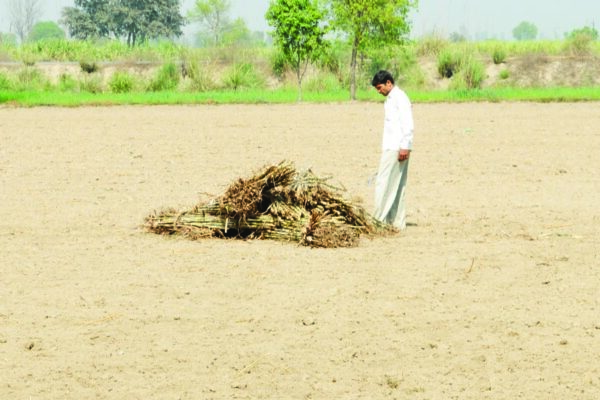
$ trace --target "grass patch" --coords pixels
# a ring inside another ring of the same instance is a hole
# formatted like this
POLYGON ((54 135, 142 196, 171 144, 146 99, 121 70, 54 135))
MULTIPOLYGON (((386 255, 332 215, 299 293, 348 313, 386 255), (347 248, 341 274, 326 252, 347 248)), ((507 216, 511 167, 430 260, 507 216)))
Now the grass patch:
MULTIPOLYGON (((61 106, 70 107, 96 105, 144 105, 211 104, 260 104, 297 103, 297 92, 296 87, 276 90, 240 90, 196 92, 192 93, 174 91, 118 93, 93 93, 88 91, 74 92, 44 91, 11 91, 0 93, 0 104, 7 103, 19 106, 61 106)), ((512 101, 555 102, 600 101, 600 91, 598 87, 578 88, 563 88, 508 88, 464 89, 437 91, 408 90, 408 95, 414 103, 466 102, 486 101, 491 102, 512 101)), ((350 101, 347 89, 334 89, 325 91, 308 91, 303 94, 304 102, 311 103, 346 102, 350 101)), ((358 101, 381 102, 385 99, 373 90, 358 89, 357 94, 358 101)))

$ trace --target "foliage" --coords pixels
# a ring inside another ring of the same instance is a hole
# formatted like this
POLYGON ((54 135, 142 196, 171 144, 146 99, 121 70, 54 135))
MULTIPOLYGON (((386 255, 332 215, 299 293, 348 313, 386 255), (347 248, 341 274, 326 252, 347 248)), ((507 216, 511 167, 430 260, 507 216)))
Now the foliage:
POLYGON ((99 67, 97 63, 93 61, 87 60, 84 60, 80 61, 80 67, 83 72, 90 74, 98 71, 99 67))
POLYGON ((47 21, 43 22, 39 22, 34 25, 28 37, 29 42, 34 42, 45 41, 55 39, 65 39, 65 33, 55 22, 51 21, 47 21))
POLYGON ((306 71, 308 64, 317 60, 319 53, 327 46, 324 39, 327 29, 321 25, 326 13, 318 7, 318 0, 273 0, 266 14, 267 21, 274 29, 275 43, 282 52, 287 62, 296 74, 299 92, 299 100, 302 100, 302 80, 306 71))
POLYGON ((532 23, 527 21, 522 21, 513 29, 512 33, 514 38, 519 41, 526 40, 535 40, 538 34, 538 30, 536 26, 532 23))
POLYGON ((75 0, 75 7, 68 7, 63 10, 63 21, 68 27, 71 36, 80 39, 84 39, 113 36, 125 39, 129 47, 152 39, 181 36, 185 21, 179 12, 180 0, 75 0))
POLYGON ((21 44, 25 43, 36 21, 42 13, 40 0, 11 0, 8 2, 9 10, 9 16, 11 29, 19 38, 21 44))
POLYGON ((452 82, 451 88, 456 89, 480 89, 485 77, 485 70, 483 64, 472 56, 469 55, 461 60, 458 72, 452 82))
POLYGON ((11 33, 4 33, 0 32, 0 45, 5 45, 16 46, 17 42, 17 36, 11 33))
POLYGON ((101 77, 97 75, 83 75, 79 82, 79 88, 81 92, 86 92, 94 94, 103 93, 102 81, 101 77))
POLYGON ((451 78, 457 71, 459 67, 460 63, 460 56, 456 52, 451 49, 445 49, 438 55, 437 64, 437 70, 440 77, 445 78, 451 78))
POLYGON ((264 87, 264 79, 256 70, 252 64, 243 62, 234 64, 225 74, 223 78, 223 83, 225 88, 235 90, 247 88, 255 88, 264 87))
POLYGON ((188 17, 190 21, 199 23, 203 27, 199 38, 205 38, 202 43, 208 46, 218 46, 222 44, 222 40, 229 22, 227 14, 230 8, 230 0, 196 0, 193 8, 188 13, 188 17))
POLYGON ((507 54, 505 49, 499 46, 495 48, 494 47, 492 54, 492 60, 494 64, 498 65, 506 61, 507 54))
POLYGON ((346 34, 352 46, 350 69, 351 73, 350 86, 350 97, 355 100, 356 88, 357 57, 359 52, 363 52, 369 47, 400 43, 410 30, 408 19, 408 14, 411 8, 416 6, 417 0, 331 0, 331 4, 333 16, 333 24, 336 29, 346 34))
POLYGON ((38 91, 42 91, 46 89, 48 85, 48 80, 44 76, 40 70, 34 67, 28 66, 21 69, 17 72, 15 86, 14 85, 15 90, 20 91, 31 90, 38 91))
POLYGON ((111 76, 109 80, 108 85, 112 93, 127 93, 131 92, 134 88, 135 84, 135 80, 132 75, 125 71, 117 71, 111 76))
POLYGON ((74 79, 71 75, 64 73, 59 76, 58 86, 58 90, 62 92, 71 92, 75 91, 78 87, 78 83, 76 79, 74 79))
POLYGON ((595 28, 586 27, 574 30, 567 35, 565 45, 565 51, 571 54, 580 56, 592 53, 592 46, 594 42, 598 40, 598 32, 595 28))
POLYGON ((505 80, 509 78, 510 76, 509 70, 505 69, 501 71, 499 75, 500 79, 505 80))
POLYGON ((577 29, 574 30, 567 34, 566 37, 568 39, 572 39, 576 37, 583 36, 587 36, 593 41, 597 40, 599 39, 599 35, 598 30, 593 27, 591 27, 585 26, 585 27, 577 29))
POLYGON ((216 85, 209 73, 207 68, 200 57, 194 55, 186 54, 182 62, 182 68, 184 77, 186 77, 188 81, 186 88, 186 90, 194 92, 204 92, 215 89, 216 85))
POLYGON ((148 86, 148 90, 155 92, 158 91, 163 91, 172 90, 176 89, 179 83, 180 79, 180 75, 179 68, 172 61, 163 65, 157 72, 154 78, 153 78, 148 86))
POLYGON ((0 90, 10 90, 12 87, 12 83, 8 75, 5 73, 1 71, 0 72, 0 90))
POLYGON ((417 44, 417 55, 422 56, 430 56, 428 55, 438 56, 442 50, 448 47, 448 41, 440 36, 436 35, 429 35, 419 40, 417 44))

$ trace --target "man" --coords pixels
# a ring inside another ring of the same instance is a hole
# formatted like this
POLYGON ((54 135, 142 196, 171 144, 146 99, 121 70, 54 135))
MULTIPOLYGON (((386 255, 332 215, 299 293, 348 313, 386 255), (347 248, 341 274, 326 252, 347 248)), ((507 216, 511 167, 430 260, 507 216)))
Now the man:
POLYGON ((375 196, 375 210, 373 216, 380 221, 390 224, 402 231, 406 228, 405 190, 409 160, 412 147, 414 126, 411 103, 407 95, 395 85, 393 76, 387 71, 381 70, 374 75, 372 85, 381 94, 386 97, 384 108, 385 114, 382 145, 382 153, 376 181, 375 196))

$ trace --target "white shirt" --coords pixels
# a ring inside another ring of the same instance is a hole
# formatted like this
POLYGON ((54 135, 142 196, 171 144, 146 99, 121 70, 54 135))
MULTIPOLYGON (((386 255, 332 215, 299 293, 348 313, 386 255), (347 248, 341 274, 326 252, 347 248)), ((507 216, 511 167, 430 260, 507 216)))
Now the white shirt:
POLYGON ((387 95, 384 105, 385 112, 383 138, 382 143, 382 150, 397 150, 404 149, 411 150, 412 148, 414 125, 411 102, 405 92, 400 89, 395 85, 387 95))

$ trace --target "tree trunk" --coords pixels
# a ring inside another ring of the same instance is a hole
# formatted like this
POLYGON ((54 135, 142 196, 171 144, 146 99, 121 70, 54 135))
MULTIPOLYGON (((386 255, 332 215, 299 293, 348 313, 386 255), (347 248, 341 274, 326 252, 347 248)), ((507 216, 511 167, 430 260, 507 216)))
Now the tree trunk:
POLYGON ((351 59, 351 73, 350 90, 351 100, 356 100, 356 78, 358 43, 358 39, 356 36, 353 43, 351 59))

